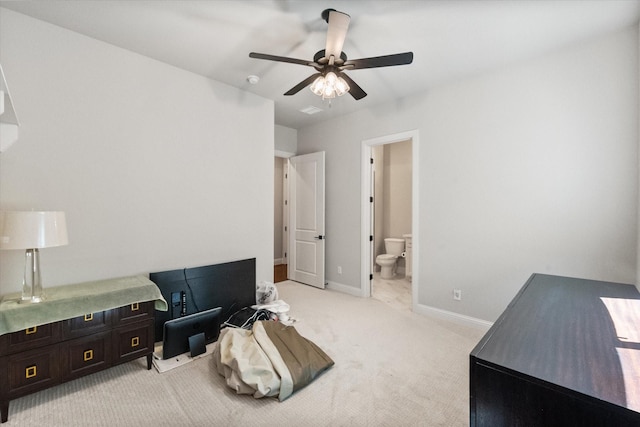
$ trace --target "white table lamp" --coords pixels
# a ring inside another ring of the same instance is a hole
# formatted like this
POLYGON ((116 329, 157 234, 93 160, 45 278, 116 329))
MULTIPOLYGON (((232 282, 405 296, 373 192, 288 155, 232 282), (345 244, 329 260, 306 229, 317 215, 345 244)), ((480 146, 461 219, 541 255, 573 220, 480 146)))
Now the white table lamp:
POLYGON ((44 298, 39 261, 39 249, 43 248, 67 245, 68 241, 65 213, 56 211, 5 211, 0 213, 0 249, 7 250, 25 249, 25 266, 21 302, 41 302, 44 298))

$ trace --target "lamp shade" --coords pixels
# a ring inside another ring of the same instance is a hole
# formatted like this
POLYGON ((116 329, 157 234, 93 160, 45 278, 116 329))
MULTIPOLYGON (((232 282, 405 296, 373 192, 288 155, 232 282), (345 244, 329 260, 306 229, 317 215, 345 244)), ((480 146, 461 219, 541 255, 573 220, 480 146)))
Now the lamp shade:
POLYGON ((33 249, 60 246, 68 244, 68 240, 65 213, 58 211, 5 211, 0 213, 0 249, 8 250, 15 249, 33 249))

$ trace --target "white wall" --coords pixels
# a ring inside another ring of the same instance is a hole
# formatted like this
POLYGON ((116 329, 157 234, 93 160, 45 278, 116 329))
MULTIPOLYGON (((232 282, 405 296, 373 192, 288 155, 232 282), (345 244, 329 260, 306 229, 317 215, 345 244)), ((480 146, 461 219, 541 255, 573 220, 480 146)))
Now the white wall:
POLYGON ((276 153, 286 157, 290 154, 297 154, 297 131, 298 130, 279 125, 275 125, 275 147, 276 153))
MULTIPOLYGON (((636 286, 640 292, 640 194, 639 194, 638 219, 638 236, 637 243, 638 241, 637 254, 637 263, 636 265, 637 271, 636 286)), ((640 24, 638 24, 638 50, 639 50, 637 59, 638 75, 638 79, 640 82, 640 24)), ((640 117, 639 115, 638 125, 639 131, 638 129, 639 137, 638 141, 639 149, 638 158, 639 172, 640 170, 640 117)), ((638 179, 640 180, 640 171, 638 174, 638 179)), ((639 183, 639 191, 640 193, 640 182, 639 183)), ((638 112, 640 116, 640 107, 638 112)), ((640 99, 640 93, 639 96, 640 99)))
POLYGON ((384 190, 385 196, 383 233, 385 237, 403 238, 403 234, 411 233, 412 191, 412 142, 410 140, 384 145, 384 190))
MULTIPOLYGON (((420 246, 418 304, 491 321, 495 320, 531 274, 535 272, 632 283, 636 277, 638 222, 638 36, 636 27, 535 60, 515 65, 382 106, 362 111, 298 131, 298 151, 304 153, 322 150, 326 151, 327 243, 327 279, 347 286, 360 287, 360 177, 361 141, 416 129, 420 130, 419 235, 414 235, 420 246), (457 302, 452 299, 452 288, 462 289, 463 301, 457 302), (323 137, 327 127, 342 130, 328 139, 323 137), (337 265, 343 266, 342 277, 335 274, 337 265)), ((375 88, 370 88, 370 96, 375 96, 375 88)))
MULTIPOLYGON (((0 209, 66 210, 70 242, 68 246, 41 250, 41 260, 45 286, 106 278, 257 257, 257 280, 273 280, 273 197, 274 107, 271 101, 2 8, 0 15, 0 56, 21 122, 20 140, 0 156, 0 209)), ((24 255, 16 251, 1 251, 0 256, 0 294, 19 290, 24 255)))

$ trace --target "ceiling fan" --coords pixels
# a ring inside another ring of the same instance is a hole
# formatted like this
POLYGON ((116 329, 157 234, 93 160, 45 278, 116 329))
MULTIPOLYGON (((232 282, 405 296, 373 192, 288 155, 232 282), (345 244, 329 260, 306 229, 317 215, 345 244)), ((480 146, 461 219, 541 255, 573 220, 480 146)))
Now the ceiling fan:
POLYGON ((310 89, 317 95, 325 99, 343 95, 348 92, 356 100, 360 100, 368 94, 350 78, 344 71, 362 69, 404 65, 412 63, 413 53, 409 52, 359 59, 349 60, 342 50, 350 20, 350 15, 331 9, 327 9, 322 12, 322 17, 328 24, 326 47, 315 54, 312 61, 253 52, 248 57, 259 59, 290 63, 308 66, 315 68, 317 72, 296 85, 283 95, 289 96, 295 94, 305 87, 311 85, 310 89))

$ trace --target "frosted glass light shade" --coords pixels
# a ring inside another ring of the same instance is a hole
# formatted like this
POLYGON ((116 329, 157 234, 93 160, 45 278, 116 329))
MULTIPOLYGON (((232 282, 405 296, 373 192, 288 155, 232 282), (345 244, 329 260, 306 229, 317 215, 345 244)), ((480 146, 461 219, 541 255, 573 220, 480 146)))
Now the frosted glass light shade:
POLYGON ((315 94, 319 96, 322 96, 325 84, 325 80, 323 76, 319 76, 319 77, 315 79, 315 80, 310 87, 310 90, 315 94))
POLYGON ((33 249, 60 246, 68 244, 68 239, 65 213, 58 211, 5 211, 0 213, 0 249, 6 250, 17 249, 33 249))
POLYGON ((348 92, 350 88, 346 81, 341 77, 331 71, 325 74, 327 75, 320 76, 311 84, 310 89, 313 93, 325 99, 331 99, 337 96, 341 96, 348 92))
POLYGON ((350 86, 347 83, 342 77, 338 77, 338 78, 335 85, 337 95, 340 96, 344 95, 346 93, 350 90, 350 86))

